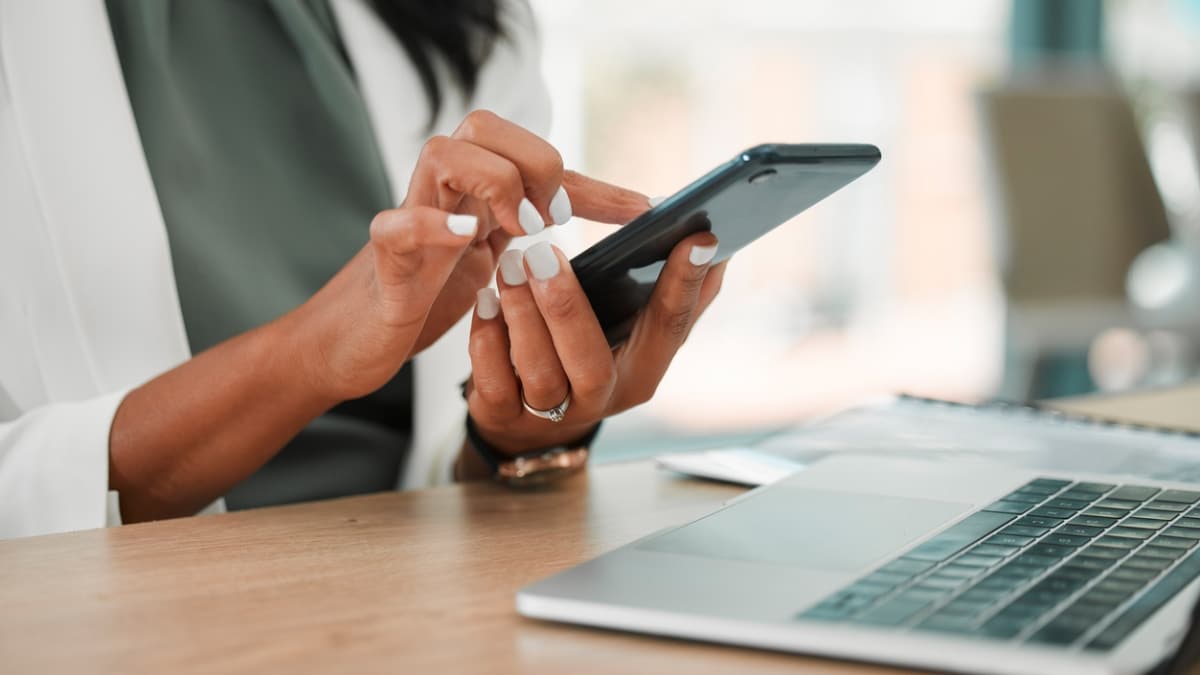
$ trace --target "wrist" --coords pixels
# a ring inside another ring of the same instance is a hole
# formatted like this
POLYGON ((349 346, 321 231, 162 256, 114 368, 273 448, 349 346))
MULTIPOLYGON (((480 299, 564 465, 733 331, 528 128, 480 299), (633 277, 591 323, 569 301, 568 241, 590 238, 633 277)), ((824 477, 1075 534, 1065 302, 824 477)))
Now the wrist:
POLYGON ((474 451, 460 455, 455 476, 461 478, 488 476, 514 487, 525 487, 552 482, 585 469, 590 452, 589 447, 599 431, 600 422, 594 426, 583 436, 569 442, 528 450, 514 454, 504 453, 492 446, 480 434, 474 420, 468 415, 466 421, 466 442, 463 448, 474 451))

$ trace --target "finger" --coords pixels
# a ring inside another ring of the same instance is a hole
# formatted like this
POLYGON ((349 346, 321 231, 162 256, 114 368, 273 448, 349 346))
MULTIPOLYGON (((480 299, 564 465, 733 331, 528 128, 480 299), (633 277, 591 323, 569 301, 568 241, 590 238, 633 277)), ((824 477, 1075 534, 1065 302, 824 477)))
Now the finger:
POLYGON ((588 177, 568 169, 564 172, 563 183, 569 195, 576 216, 599 222, 622 224, 631 221, 649 208, 648 198, 643 194, 588 177))
POLYGON ((499 281, 501 305, 510 340, 510 355, 526 402, 535 409, 546 410, 561 404, 568 394, 568 380, 555 350, 552 339, 531 292, 520 251, 510 250, 501 255, 499 281))
POLYGON ((524 259, 530 275, 529 285, 572 390, 572 405, 588 415, 603 411, 609 402, 616 379, 616 371, 611 350, 593 310, 565 256, 548 242, 538 242, 525 251, 524 259))
POLYGON ((687 237, 673 249, 659 277, 646 308, 635 324, 629 339, 621 349, 621 379, 627 386, 621 393, 623 406, 637 405, 650 399, 676 353, 685 340, 699 313, 699 303, 705 279, 717 248, 716 236, 704 232, 687 237))
POLYGON ((549 143, 532 132, 489 111, 477 110, 468 114, 453 134, 452 138, 467 141, 508 159, 516 166, 522 177, 526 195, 537 209, 545 222, 558 225, 566 223, 572 216, 571 200, 563 187, 563 160, 558 151, 549 143))
POLYGON ((503 229, 513 236, 536 234, 544 229, 545 222, 540 212, 526 196, 524 180, 517 166, 508 159, 467 141, 438 136, 428 140, 421 151, 405 204, 435 204, 446 210, 456 210, 467 195, 485 201, 503 229))
POLYGON ((468 396, 468 405, 472 415, 478 421, 495 424, 509 421, 518 417, 522 411, 519 401, 519 385, 510 360, 510 343, 497 292, 490 287, 478 290, 477 302, 470 333, 469 352, 472 366, 471 387, 468 396))
POLYGON ((715 299, 721 288, 729 259, 710 267, 702 285, 698 305, 698 314, 702 315, 715 299))
POLYGON ((428 206, 387 210, 376 215, 370 226, 370 244, 375 262, 375 271, 387 317, 397 323, 423 321, 431 305, 464 251, 473 241, 478 228, 478 218, 472 215, 451 214, 428 206))

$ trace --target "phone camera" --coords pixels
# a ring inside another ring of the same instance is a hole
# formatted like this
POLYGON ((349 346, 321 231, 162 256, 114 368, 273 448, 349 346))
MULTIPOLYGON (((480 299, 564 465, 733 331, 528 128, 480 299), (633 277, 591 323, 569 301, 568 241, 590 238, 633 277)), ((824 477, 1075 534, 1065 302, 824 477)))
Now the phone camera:
POLYGON ((768 182, 774 178, 777 174, 776 169, 766 169, 751 176, 747 181, 751 184, 760 184, 768 182))

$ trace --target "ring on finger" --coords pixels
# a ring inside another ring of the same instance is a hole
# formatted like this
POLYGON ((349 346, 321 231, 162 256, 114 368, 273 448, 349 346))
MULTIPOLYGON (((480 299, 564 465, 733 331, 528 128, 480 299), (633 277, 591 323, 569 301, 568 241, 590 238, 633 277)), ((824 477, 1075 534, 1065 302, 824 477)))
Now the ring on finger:
POLYGON ((532 407, 526 400, 523 391, 521 394, 521 401, 523 406, 526 411, 535 416, 556 423, 562 422, 571 402, 571 393, 568 387, 566 395, 561 403, 551 408, 543 410, 532 407))

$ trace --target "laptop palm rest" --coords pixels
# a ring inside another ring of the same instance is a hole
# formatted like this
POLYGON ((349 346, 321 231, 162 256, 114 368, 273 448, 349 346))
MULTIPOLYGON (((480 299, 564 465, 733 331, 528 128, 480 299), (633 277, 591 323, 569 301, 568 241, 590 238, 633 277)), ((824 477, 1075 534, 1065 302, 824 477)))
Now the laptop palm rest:
POLYGON ((639 545, 640 549, 713 558, 793 566, 826 571, 849 572, 860 570, 889 556, 973 507, 969 504, 913 498, 778 486, 744 500, 693 523, 648 540, 639 545))

